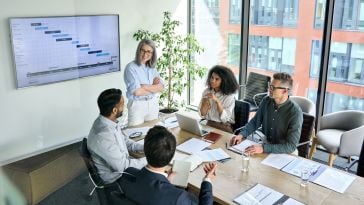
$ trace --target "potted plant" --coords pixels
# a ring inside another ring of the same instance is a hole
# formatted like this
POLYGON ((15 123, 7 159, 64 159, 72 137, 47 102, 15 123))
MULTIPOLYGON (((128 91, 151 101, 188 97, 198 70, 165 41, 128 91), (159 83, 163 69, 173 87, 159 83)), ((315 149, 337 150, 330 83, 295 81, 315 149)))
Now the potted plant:
POLYGON ((161 31, 158 33, 154 33, 144 30, 139 30, 133 34, 133 38, 138 41, 144 39, 149 39, 154 41, 157 48, 161 48, 161 53, 158 59, 156 67, 159 72, 161 77, 164 81, 165 87, 164 91, 160 94, 160 106, 164 107, 160 112, 168 113, 175 112, 183 103, 176 100, 176 96, 181 96, 184 90, 190 86, 190 80, 195 80, 197 76, 201 78, 206 72, 208 68, 198 65, 193 59, 193 55, 203 53, 203 49, 192 34, 181 35, 176 33, 175 29, 182 23, 176 20, 171 20, 171 12, 164 12, 164 18, 161 31))

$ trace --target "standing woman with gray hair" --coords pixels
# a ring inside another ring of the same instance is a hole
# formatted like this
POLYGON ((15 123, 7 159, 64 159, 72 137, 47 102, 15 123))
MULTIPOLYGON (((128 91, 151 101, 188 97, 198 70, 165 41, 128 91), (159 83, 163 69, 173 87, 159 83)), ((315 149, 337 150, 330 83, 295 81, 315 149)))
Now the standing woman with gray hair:
POLYGON ((141 124, 147 121, 153 120, 158 118, 159 107, 158 102, 158 96, 157 94, 164 90, 164 85, 158 72, 155 67, 157 59, 156 47, 153 41, 145 39, 140 41, 136 51, 135 60, 126 65, 124 72, 124 79, 127 90, 126 96, 128 100, 127 106, 128 110, 128 125, 133 126, 141 124))

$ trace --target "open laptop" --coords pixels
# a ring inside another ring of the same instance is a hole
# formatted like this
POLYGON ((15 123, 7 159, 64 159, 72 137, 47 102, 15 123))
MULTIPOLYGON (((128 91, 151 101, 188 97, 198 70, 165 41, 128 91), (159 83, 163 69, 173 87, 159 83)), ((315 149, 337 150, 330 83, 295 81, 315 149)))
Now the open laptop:
POLYGON ((176 117, 179 124, 180 128, 187 131, 200 136, 204 136, 208 134, 209 132, 205 130, 202 129, 200 125, 199 120, 189 116, 181 114, 182 113, 175 113, 176 117))

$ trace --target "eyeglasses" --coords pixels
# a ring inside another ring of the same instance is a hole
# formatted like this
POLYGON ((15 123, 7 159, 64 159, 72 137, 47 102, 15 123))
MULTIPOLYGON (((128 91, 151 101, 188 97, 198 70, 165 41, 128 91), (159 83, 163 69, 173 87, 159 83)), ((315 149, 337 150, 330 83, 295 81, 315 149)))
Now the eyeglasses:
POLYGON ((153 51, 151 50, 146 50, 142 48, 139 50, 144 53, 149 55, 153 54, 153 51))
POLYGON ((285 87, 280 87, 278 86, 276 87, 272 85, 269 85, 269 90, 273 90, 273 91, 277 89, 285 89, 289 90, 289 88, 285 87))

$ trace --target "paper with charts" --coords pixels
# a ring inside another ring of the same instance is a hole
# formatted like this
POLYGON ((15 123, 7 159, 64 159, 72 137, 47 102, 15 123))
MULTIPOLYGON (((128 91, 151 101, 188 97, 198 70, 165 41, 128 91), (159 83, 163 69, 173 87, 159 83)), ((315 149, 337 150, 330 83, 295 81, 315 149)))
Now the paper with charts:
POLYGON ((177 146, 177 150, 188 154, 193 154, 202 150, 211 145, 211 143, 201 140, 194 138, 192 138, 177 146))
POLYGON ((235 202, 242 205, 271 205, 275 204, 292 205, 302 205, 304 204, 292 198, 268 187, 261 184, 256 184, 256 185, 245 192, 234 199, 234 203, 235 202))
POLYGON ((236 145, 229 147, 228 149, 234 152, 236 152, 242 154, 242 150, 244 150, 248 147, 252 145, 259 145, 259 144, 253 141, 246 139, 244 140, 240 143, 236 145))

